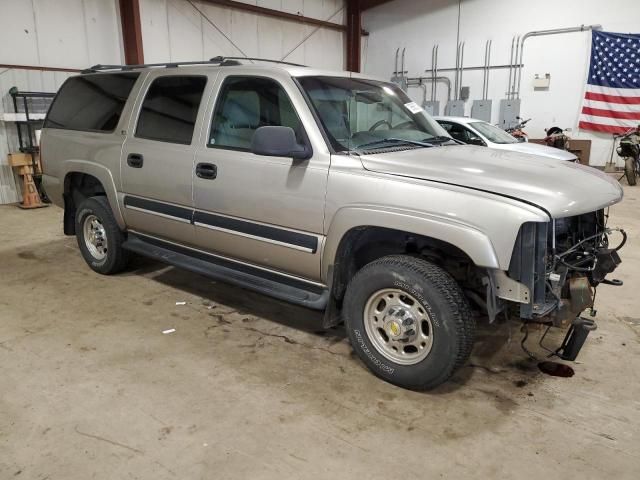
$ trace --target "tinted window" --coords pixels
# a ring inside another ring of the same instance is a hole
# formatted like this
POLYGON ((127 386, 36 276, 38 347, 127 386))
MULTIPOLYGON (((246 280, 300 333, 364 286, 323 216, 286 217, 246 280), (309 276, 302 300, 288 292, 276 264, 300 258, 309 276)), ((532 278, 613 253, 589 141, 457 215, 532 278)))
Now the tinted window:
POLYGON ((218 97, 208 144, 212 147, 227 148, 241 150, 249 150, 254 132, 261 126, 287 126, 293 129, 299 143, 304 143, 304 136, 301 123, 291 102, 283 88, 277 83, 272 80, 264 78, 230 77, 225 82, 218 97))
POLYGON ((65 82, 58 93, 48 113, 44 127, 49 128, 107 132, 112 131, 116 128, 126 101, 139 75, 138 73, 120 73, 116 74, 95 74, 72 77, 65 82))
POLYGON ((153 81, 145 97, 139 117, 135 135, 138 137, 172 143, 187 144, 191 143, 198 110, 207 79, 203 76, 167 76, 160 77, 153 81))

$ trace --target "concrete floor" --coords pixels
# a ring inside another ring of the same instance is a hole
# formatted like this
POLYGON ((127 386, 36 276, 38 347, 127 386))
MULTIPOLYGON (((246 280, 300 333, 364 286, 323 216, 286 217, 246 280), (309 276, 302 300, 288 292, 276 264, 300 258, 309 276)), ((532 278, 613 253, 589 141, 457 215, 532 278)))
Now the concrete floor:
MULTIPOLYGON (((640 274, 640 187, 626 188, 626 200, 614 209, 610 225, 624 225, 631 235, 616 276, 626 282, 621 288, 603 286, 598 293, 598 329, 581 353, 572 379, 543 375, 518 347, 522 335, 516 323, 481 327, 472 359, 448 385, 426 394, 405 391, 379 381, 353 356, 343 331, 320 332, 318 314, 140 258, 128 272, 110 278, 95 274, 83 263, 74 239, 61 234, 61 210, 55 207, 25 212, 13 206, 0 206, 0 479, 105 479, 440 478, 640 478, 640 303, 638 289, 640 274), (175 334, 161 333, 175 327, 175 334)), ((529 343, 535 352, 540 331, 535 331, 529 343)))

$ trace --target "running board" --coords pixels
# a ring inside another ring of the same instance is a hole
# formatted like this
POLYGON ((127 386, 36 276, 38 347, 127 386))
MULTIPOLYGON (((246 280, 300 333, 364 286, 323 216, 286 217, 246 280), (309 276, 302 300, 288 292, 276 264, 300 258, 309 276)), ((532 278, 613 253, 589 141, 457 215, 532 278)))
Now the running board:
POLYGON ((122 244, 123 248, 177 267, 201 274, 210 278, 251 290, 288 302, 316 310, 324 310, 328 302, 329 291, 324 287, 271 271, 261 269, 206 253, 199 250, 192 249, 144 235, 129 232, 128 239, 122 244))

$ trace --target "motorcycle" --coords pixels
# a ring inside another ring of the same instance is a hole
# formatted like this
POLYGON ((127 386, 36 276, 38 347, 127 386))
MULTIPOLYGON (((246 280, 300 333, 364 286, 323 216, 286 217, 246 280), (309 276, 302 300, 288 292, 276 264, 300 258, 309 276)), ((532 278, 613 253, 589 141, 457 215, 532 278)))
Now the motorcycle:
POLYGON ((636 185, 638 176, 640 176, 640 126, 631 129, 617 138, 620 138, 619 145, 616 150, 619 157, 624 158, 625 162, 625 167, 624 169, 627 182, 630 186, 636 185))
POLYGON ((551 147, 560 149, 568 151, 570 146, 570 139, 565 133, 569 129, 563 129, 559 127, 555 126, 545 130, 546 136, 544 140, 546 145, 551 147))
POLYGON ((519 123, 511 127, 506 129, 505 131, 514 137, 520 142, 528 142, 528 137, 527 133, 523 131, 524 126, 531 120, 531 118, 524 120, 521 117, 517 116, 516 119, 519 123))

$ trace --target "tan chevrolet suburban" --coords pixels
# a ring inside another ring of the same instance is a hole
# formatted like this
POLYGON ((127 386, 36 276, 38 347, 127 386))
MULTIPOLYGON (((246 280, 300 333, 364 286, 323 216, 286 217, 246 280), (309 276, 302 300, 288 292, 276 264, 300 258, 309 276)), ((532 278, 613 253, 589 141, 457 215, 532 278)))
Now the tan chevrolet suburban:
POLYGON ((553 353, 573 361, 595 323, 579 314, 592 306, 596 285, 619 282, 604 277, 617 268, 621 245, 610 247, 607 208, 623 198, 620 186, 596 169, 524 154, 458 144, 396 85, 359 74, 323 71, 280 62, 218 57, 210 61, 132 66, 95 66, 65 81, 47 115, 41 139, 45 189, 53 202, 64 208, 64 233, 76 236, 82 256, 96 273, 113 274, 125 268, 131 251, 223 281, 323 312, 325 328, 344 321, 353 348, 372 372, 393 384, 412 389, 430 389, 444 382, 466 361, 473 345, 476 311, 494 321, 498 315, 512 315, 529 322, 569 328, 565 340, 553 353))

